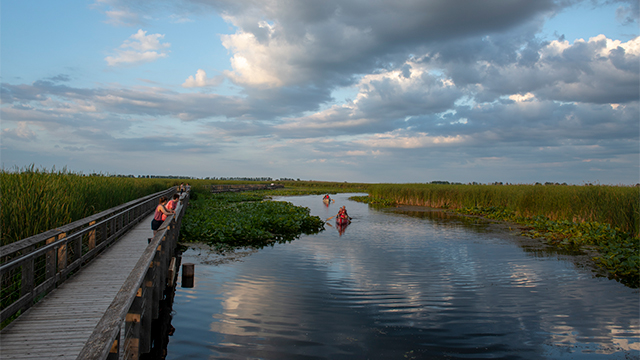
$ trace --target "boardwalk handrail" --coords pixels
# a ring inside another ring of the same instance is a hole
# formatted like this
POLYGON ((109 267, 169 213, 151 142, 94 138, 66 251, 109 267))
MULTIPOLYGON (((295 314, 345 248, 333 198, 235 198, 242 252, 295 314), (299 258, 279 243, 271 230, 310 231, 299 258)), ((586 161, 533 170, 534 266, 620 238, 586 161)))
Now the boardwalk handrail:
POLYGON ((108 246, 118 239, 127 231, 154 210, 161 196, 170 197, 177 189, 173 187, 166 190, 140 198, 49 231, 0 247, 0 272, 1 286, 0 321, 4 321, 19 312, 27 309, 87 263, 108 246))
POLYGON ((183 194, 174 214, 167 217, 130 274, 79 354, 77 359, 95 360, 112 359, 137 359, 140 353, 148 352, 151 344, 147 337, 150 333, 151 319, 158 317, 158 302, 161 298, 167 281, 167 266, 171 259, 173 251, 177 243, 182 217, 188 204, 189 192, 183 194), (124 343, 121 343, 121 331, 124 325, 124 343))

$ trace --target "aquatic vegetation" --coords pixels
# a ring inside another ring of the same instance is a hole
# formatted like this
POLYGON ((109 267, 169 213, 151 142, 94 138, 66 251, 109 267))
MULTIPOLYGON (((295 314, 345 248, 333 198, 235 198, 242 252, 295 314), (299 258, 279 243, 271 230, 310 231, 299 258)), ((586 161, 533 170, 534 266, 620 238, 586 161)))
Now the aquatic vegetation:
POLYGON ((295 206, 291 203, 279 201, 263 201, 263 196, 252 193, 224 193, 207 195, 202 193, 197 196, 197 200, 191 201, 183 219, 181 230, 181 241, 190 242, 204 242, 220 248, 229 247, 251 246, 259 247, 279 242, 285 242, 294 240, 302 234, 312 234, 324 230, 324 221, 316 216, 311 216, 308 208, 295 206))
POLYGON ((599 255, 592 258, 598 265, 606 269, 618 280, 629 287, 636 288, 640 287, 640 242, 631 234, 609 224, 597 222, 576 222, 565 220, 552 220, 545 216, 524 217, 501 207, 470 207, 456 210, 457 213, 482 216, 487 218, 510 221, 528 226, 522 235, 534 238, 544 238, 548 243, 562 248, 595 250, 599 255))

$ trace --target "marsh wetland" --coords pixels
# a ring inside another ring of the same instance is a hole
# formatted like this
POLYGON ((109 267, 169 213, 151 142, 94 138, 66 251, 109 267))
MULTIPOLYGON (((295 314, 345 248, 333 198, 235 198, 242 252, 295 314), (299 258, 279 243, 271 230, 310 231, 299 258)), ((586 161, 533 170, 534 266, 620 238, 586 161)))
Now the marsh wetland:
POLYGON ((273 198, 309 208, 310 214, 325 219, 335 215, 339 206, 346 205, 353 222, 340 232, 330 221, 324 231, 257 249, 242 249, 222 254, 210 250, 208 246, 193 246, 183 253, 182 263, 195 263, 195 285, 191 288, 176 287, 172 324, 175 329, 167 348, 167 359, 461 359, 484 358, 523 359, 601 359, 639 358, 640 354, 640 312, 638 291, 608 278, 581 253, 572 253, 517 234, 516 230, 497 222, 451 214, 422 207, 374 207, 348 200, 353 194, 337 194, 335 203, 325 206, 318 195, 281 197, 273 198))

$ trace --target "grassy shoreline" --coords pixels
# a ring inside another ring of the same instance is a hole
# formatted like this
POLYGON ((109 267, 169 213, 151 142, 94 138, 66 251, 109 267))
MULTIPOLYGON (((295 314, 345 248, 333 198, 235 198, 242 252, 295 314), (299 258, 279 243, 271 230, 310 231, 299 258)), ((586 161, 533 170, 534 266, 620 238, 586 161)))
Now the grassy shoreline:
POLYGON ((401 204, 425 206, 444 209, 483 208, 500 208, 513 213, 517 216, 527 217, 544 216, 554 221, 569 221, 577 223, 588 222, 596 222, 605 223, 637 237, 640 224, 640 188, 619 186, 574 186, 510 185, 449 185, 427 184, 375 184, 368 187, 369 196, 375 201, 383 201, 401 204))

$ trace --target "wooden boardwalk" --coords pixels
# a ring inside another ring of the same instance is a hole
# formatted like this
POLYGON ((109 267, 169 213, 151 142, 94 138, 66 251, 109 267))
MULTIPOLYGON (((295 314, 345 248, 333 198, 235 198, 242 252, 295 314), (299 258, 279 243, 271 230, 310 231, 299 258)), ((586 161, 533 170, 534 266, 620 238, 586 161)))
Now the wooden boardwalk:
POLYGON ((148 241, 153 235, 150 225, 153 214, 143 220, 74 276, 63 283, 0 332, 0 359, 76 359, 99 322, 125 282, 148 245, 148 241))

